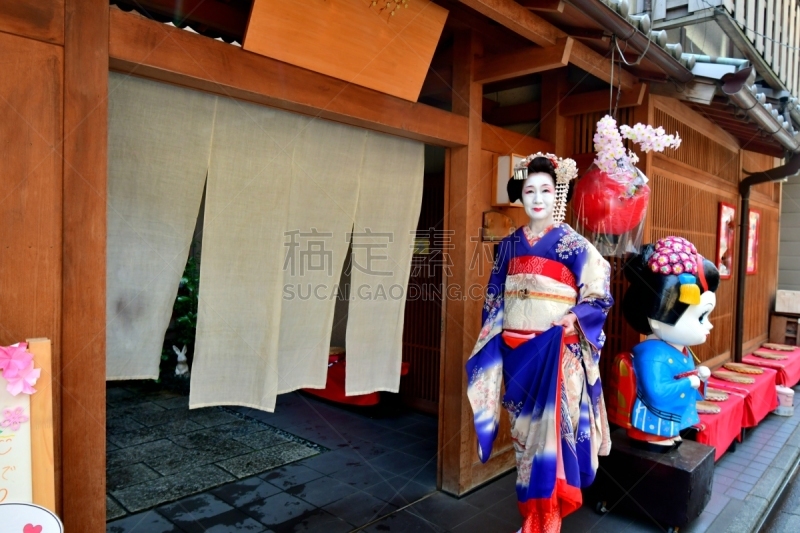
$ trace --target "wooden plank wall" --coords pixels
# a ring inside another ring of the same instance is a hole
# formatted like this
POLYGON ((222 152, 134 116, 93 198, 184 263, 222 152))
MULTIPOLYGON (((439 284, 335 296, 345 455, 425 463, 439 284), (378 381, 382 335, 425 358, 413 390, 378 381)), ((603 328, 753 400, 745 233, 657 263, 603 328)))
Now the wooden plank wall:
POLYGON ((60 509, 59 413, 60 392, 58 372, 61 356, 61 340, 62 161, 59 155, 63 139, 64 86, 63 1, 3 3, 0 9, 0 121, 0 186, 3 221, 0 225, 0 324, 0 344, 7 345, 36 337, 46 337, 53 340, 52 352, 54 375, 54 443, 56 459, 56 506, 60 509))
POLYGON ((98 533, 105 530, 105 266, 107 92, 108 54, 108 2, 104 0, 22 0, 0 4, 0 55, 3 65, 0 80, 0 174, 3 222, 0 230, 0 340, 3 345, 38 336, 53 340, 54 449, 56 476, 56 508, 68 531, 98 533))

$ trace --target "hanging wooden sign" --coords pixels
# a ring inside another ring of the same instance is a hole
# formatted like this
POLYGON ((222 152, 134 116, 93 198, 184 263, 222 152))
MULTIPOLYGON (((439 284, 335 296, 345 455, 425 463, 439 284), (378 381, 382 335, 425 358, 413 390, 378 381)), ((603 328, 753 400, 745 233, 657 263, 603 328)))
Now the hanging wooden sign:
POLYGON ((255 0, 252 9, 242 48, 250 51, 404 99, 416 103, 449 11, 427 0, 388 1, 384 0, 255 0))

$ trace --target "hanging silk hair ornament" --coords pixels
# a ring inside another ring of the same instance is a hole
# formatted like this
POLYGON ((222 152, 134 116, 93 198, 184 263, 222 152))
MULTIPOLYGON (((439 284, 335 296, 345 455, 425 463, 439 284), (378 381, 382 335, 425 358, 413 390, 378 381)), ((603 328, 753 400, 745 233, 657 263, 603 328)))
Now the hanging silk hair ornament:
POLYGON ((669 147, 674 149, 680 146, 681 140, 678 134, 666 135, 663 129, 639 123, 631 127, 624 124, 617 129, 617 123, 609 114, 597 122, 597 130, 593 138, 596 157, 588 170, 576 184, 573 202, 579 228, 586 234, 593 234, 590 238, 603 255, 623 256, 628 253, 637 252, 641 244, 642 228, 650 193, 647 177, 635 166, 639 160, 637 155, 623 146, 623 138, 639 145, 642 152, 656 151, 660 152, 669 147))

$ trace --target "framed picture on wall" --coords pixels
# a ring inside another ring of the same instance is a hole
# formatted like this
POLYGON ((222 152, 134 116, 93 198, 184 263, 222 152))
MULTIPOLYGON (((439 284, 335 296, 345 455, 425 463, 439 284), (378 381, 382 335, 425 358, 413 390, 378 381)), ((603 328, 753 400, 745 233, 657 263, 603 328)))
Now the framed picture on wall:
POLYGON ((751 208, 749 212, 748 236, 747 259, 746 274, 753 274, 757 273, 758 253, 760 216, 760 211, 751 208))
POLYGON ((733 205, 724 202, 720 202, 718 212, 718 224, 716 258, 716 266, 719 271, 721 279, 728 279, 732 276, 735 236, 735 219, 736 211, 733 205))

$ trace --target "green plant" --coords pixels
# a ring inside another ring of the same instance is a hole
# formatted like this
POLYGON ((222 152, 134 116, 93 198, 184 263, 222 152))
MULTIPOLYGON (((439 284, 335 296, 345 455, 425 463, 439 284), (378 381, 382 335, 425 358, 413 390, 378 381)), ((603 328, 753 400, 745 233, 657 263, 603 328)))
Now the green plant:
POLYGON ((178 293, 173 309, 175 341, 177 346, 188 345, 188 353, 193 353, 197 322, 200 265, 199 267, 199 258, 191 255, 188 260, 182 277, 180 281, 178 293))

